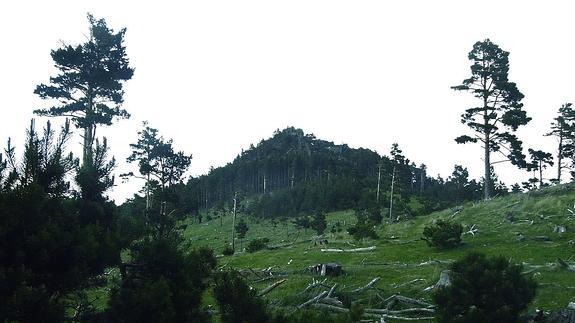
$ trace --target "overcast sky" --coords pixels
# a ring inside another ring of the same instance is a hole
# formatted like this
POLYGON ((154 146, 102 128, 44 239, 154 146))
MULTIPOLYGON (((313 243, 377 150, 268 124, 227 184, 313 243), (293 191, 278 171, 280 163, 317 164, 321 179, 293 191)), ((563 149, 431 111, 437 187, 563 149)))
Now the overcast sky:
MULTIPOLYGON (((73 44, 85 41, 88 31, 87 11, 106 20, 112 29, 127 28, 125 43, 131 64, 136 69, 133 79, 127 82, 124 107, 133 115, 98 133, 107 136, 113 153, 119 161, 118 174, 130 168, 124 163, 142 121, 147 120, 165 136, 174 138, 176 147, 194 155, 190 174, 198 175, 230 161, 244 148, 272 135, 274 129, 296 126, 323 139, 371 149, 387 154, 392 143, 397 142, 411 160, 427 164, 431 175, 449 176, 455 163, 468 167, 472 176, 479 179, 482 171, 480 146, 458 146, 453 139, 467 130, 459 122, 461 113, 474 102, 470 95, 449 89, 470 75, 468 53, 476 41, 489 38, 510 54, 510 77, 525 95, 525 109, 534 120, 518 133, 528 147, 554 151, 556 142, 543 136, 561 103, 575 101, 575 67, 574 6, 572 1, 295 1, 77 1, 55 1, 3 1, 0 5, 0 141, 12 136, 16 142, 21 142, 33 110, 47 104, 33 94, 34 87, 56 73, 49 53, 63 42, 73 44)), ((527 179, 529 174, 498 164, 495 171, 509 184, 527 179)), ((122 184, 118 181, 111 196, 119 202, 132 194, 141 183, 122 184)), ((76 130, 75 142, 81 141, 76 130)))

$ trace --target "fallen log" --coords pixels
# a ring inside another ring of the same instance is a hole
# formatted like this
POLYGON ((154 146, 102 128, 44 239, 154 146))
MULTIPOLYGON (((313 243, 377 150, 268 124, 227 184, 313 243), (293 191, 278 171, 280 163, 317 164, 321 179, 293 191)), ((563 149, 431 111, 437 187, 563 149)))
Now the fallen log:
POLYGON ((280 275, 271 275, 267 277, 262 278, 252 281, 255 283, 263 282, 269 280, 287 276, 287 275, 282 274, 280 275))
POLYGON ((435 313, 435 310, 431 308, 410 308, 408 309, 399 310, 379 309, 365 309, 364 311, 367 313, 383 314, 394 315, 410 313, 423 313, 421 312, 430 313, 435 313))
POLYGON ((322 292, 313 298, 299 305, 300 306, 296 307, 300 309, 308 305, 318 301, 318 300, 322 298, 329 292, 326 291, 324 291, 322 292))
POLYGON ((564 269, 570 271, 575 271, 575 266, 570 265, 567 263, 562 259, 561 258, 557 258, 557 264, 560 269, 564 269))
POLYGON ((405 321, 414 321, 425 320, 430 321, 435 319, 435 317, 404 317, 385 314, 364 313, 364 316, 374 318, 378 318, 382 320, 385 319, 389 319, 405 321))
POLYGON ((335 306, 342 307, 344 306, 342 302, 336 298, 326 297, 319 300, 318 303, 322 303, 335 306))
POLYGON ((322 308, 342 313, 348 313, 349 311, 349 309, 343 307, 335 306, 327 304, 321 303, 316 303, 312 306, 322 308))
POLYGON ((335 283, 331 288, 328 293, 326 297, 326 298, 330 298, 332 294, 337 286, 337 283, 335 283))
POLYGON ((258 296, 262 296, 265 295, 270 292, 278 286, 284 283, 288 279, 283 279, 273 283, 260 292, 258 296))
POLYGON ((399 288, 416 283, 422 281, 426 281, 426 280, 422 278, 418 278, 407 282, 394 286, 395 289, 399 288))
POLYGON ((321 249, 321 252, 361 252, 372 251, 376 249, 376 246, 372 246, 370 247, 361 248, 347 249, 334 249, 336 248, 321 249))
POLYGON ((318 286, 322 286, 328 288, 330 288, 329 287, 325 285, 327 278, 322 281, 317 280, 313 279, 312 278, 312 282, 299 294, 303 294, 312 289, 318 286))
POLYGON ((455 261, 451 260, 429 260, 427 261, 426 261, 416 265, 416 267, 431 265, 449 264, 453 263, 455 261))
POLYGON ((434 305, 430 303, 424 301, 411 298, 401 295, 397 294, 394 294, 383 301, 383 303, 398 302, 406 304, 408 304, 432 308, 434 307, 434 305))
POLYGON ((363 292, 364 291, 373 287, 373 285, 377 283, 380 279, 380 277, 375 277, 377 278, 372 279, 369 283, 362 287, 351 291, 353 293, 363 292))

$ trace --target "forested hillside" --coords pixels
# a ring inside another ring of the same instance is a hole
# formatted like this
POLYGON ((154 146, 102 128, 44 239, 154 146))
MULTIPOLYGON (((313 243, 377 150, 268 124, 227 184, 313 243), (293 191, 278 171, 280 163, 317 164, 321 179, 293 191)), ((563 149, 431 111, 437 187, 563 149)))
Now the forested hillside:
MULTIPOLYGON (((393 189, 393 216, 416 216, 469 200, 481 198, 481 184, 469 179, 467 169, 455 165, 453 174, 445 180, 440 177, 429 176, 423 163, 418 165, 403 154, 398 145, 394 144, 391 148, 389 156, 381 155, 374 151, 363 148, 351 148, 345 144, 337 145, 332 142, 320 139, 299 129, 290 127, 283 130, 277 130, 272 137, 244 151, 226 166, 212 169, 208 174, 189 180, 185 188, 187 197, 197 210, 223 206, 232 202, 235 193, 242 196, 249 213, 269 217, 293 216, 317 210, 330 211, 354 208, 368 208, 377 206, 389 209, 393 189)), ((504 188, 498 187, 498 192, 504 192, 504 188)))

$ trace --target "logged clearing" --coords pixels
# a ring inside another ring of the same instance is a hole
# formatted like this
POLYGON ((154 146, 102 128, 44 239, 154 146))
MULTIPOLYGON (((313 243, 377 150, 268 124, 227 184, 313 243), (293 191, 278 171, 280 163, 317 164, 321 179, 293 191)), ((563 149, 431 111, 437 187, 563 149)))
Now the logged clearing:
MULTIPOLYGON (((368 307, 396 294, 427 302, 431 301, 430 292, 424 290, 438 282, 442 270, 469 252, 477 251, 490 255, 503 255, 515 263, 523 263, 525 273, 533 274, 540 287, 531 308, 550 310, 564 308, 575 299, 575 185, 569 184, 521 194, 515 194, 482 202, 474 202, 413 219, 403 220, 390 224, 386 221, 376 229, 380 239, 356 241, 344 231, 355 222, 354 211, 341 211, 328 214, 326 232, 323 236, 328 244, 318 244, 316 234, 311 230, 297 230, 290 221, 270 221, 240 214, 248 224, 249 230, 243 242, 236 240, 236 251, 253 239, 266 237, 270 239, 270 249, 251 253, 238 251, 234 256, 219 256, 219 268, 233 268, 244 273, 250 285, 258 290, 272 305, 290 308, 301 305, 336 283, 336 289, 347 293, 364 287, 376 279, 367 289, 374 291, 368 295, 357 294, 368 307), (438 250, 427 245, 421 238, 424 226, 437 219, 450 219, 464 225, 463 246, 450 250, 438 250), (342 266, 344 274, 337 277, 323 277, 306 269, 311 266, 334 262, 342 266), (332 233, 332 228, 338 221, 344 230, 332 233)), ((232 216, 226 216, 199 223, 190 221, 184 235, 191 246, 209 246, 219 255, 231 238, 232 216)))

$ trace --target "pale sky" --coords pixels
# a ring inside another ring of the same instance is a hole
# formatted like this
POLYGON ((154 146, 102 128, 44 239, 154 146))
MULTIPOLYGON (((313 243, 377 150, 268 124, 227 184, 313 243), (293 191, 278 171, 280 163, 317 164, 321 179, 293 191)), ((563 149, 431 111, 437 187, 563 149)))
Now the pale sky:
MULTIPOLYGON (((449 89, 470 75, 467 55, 476 41, 488 38, 510 53, 510 78, 525 95, 525 109, 534 120, 518 133, 525 146, 554 152, 555 141, 543 136, 561 103, 575 101, 575 43, 573 18, 575 3, 571 1, 302 1, 57 1, 3 1, 0 5, 0 107, 0 139, 3 143, 9 136, 20 144, 33 110, 48 105, 32 93, 36 85, 45 82, 56 73, 49 53, 63 42, 73 44, 84 41, 88 31, 87 12, 106 19, 112 29, 127 28, 125 46, 136 75, 125 86, 125 107, 132 115, 132 119, 120 121, 99 133, 107 136, 113 153, 119 161, 118 174, 130 169, 125 162, 142 121, 147 120, 166 137, 172 137, 177 148, 194 154, 190 174, 198 175, 231 161, 240 151, 272 135, 275 129, 296 126, 323 139, 371 149, 387 155, 392 143, 397 141, 407 156, 418 163, 426 162, 431 175, 449 176, 455 163, 468 167, 472 176, 478 179, 482 174, 481 148, 477 145, 457 145, 453 139, 467 130, 460 123, 460 114, 474 102, 471 95, 449 89)), ((530 174, 497 164, 497 174, 509 184, 526 180, 530 174)), ((142 183, 123 184, 119 180, 111 195, 118 203, 132 195, 142 183)), ((38 125, 44 123, 44 118, 37 118, 38 125)), ((76 130, 75 143, 81 141, 76 130)))

